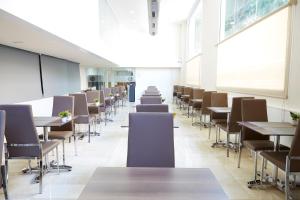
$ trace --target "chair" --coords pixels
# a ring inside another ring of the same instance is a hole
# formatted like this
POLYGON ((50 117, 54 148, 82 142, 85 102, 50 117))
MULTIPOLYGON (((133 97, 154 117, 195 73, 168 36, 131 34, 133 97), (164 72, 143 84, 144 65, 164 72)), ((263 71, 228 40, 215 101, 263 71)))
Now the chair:
POLYGON ((90 144, 91 126, 92 125, 94 125, 94 131, 96 131, 96 126, 95 119, 96 119, 95 115, 89 113, 88 109, 87 100, 86 94, 82 93, 76 93, 72 94, 69 94, 69 96, 73 96, 74 98, 74 116, 78 116, 77 117, 74 121, 75 124, 87 124, 88 126, 88 141, 90 144))
POLYGON ((105 95, 104 90, 100 90, 100 110, 103 114, 104 112, 105 117, 104 115, 105 119, 104 120, 105 124, 106 127, 107 122, 107 121, 111 121, 113 120, 109 120, 107 117, 107 116, 109 113, 110 112, 106 109, 108 108, 106 104, 105 95))
POLYGON ((104 88, 104 89, 105 105, 109 108, 110 108, 109 116, 110 114, 113 110, 114 104, 115 106, 114 101, 114 99, 111 88, 104 88))
POLYGON ((0 185, 0 189, 2 186, 5 200, 9 199, 8 198, 7 183, 7 179, 6 166, 2 164, 2 160, 4 143, 5 123, 5 119, 6 115, 5 111, 1 110, 0 111, 0 154, 1 170, 0 179, 2 184, 0 185))
POLYGON ((168 105, 162 104, 139 104, 141 105, 136 105, 136 111, 139 112, 169 112, 168 105))
MULTIPOLYGON (((63 166, 60 168, 70 171, 71 167, 65 165, 65 140, 70 139, 73 135, 74 141, 75 156, 76 154, 77 156, 76 137, 74 130, 74 122, 70 122, 60 127, 52 127, 50 132, 48 134, 48 139, 53 140, 60 140, 62 141, 63 155, 63 166)), ((71 114, 73 117, 74 115, 74 97, 72 96, 54 96, 53 99, 53 103, 52 116, 54 117, 58 117, 60 112, 68 110, 71 114)))
MULTIPOLYGON (((228 107, 228 97, 227 93, 212 93, 211 96, 211 107, 228 107)), ((227 122, 227 114, 225 113, 218 113, 210 112, 210 116, 209 133, 209 140, 210 138, 211 132, 211 128, 212 126, 216 126, 217 124, 227 122)), ((220 133, 219 129, 217 127, 216 130, 216 143, 218 143, 218 137, 220 133)))
POLYGON ((179 104, 180 107, 180 105, 181 101, 180 103, 181 95, 182 95, 184 90, 184 86, 178 86, 177 96, 176 100, 176 104, 179 104), (178 101, 179 99, 179 103, 178 101))
POLYGON ((141 104, 162 104, 162 98, 160 97, 156 97, 152 96, 151 98, 150 96, 148 97, 144 96, 140 98, 141 104))
POLYGON ((177 97, 178 85, 174 85, 173 88, 173 104, 176 97, 177 97))
POLYGON ((210 124, 206 119, 208 115, 210 117, 211 112, 210 111, 209 109, 208 111, 208 107, 211 107, 211 99, 212 93, 216 93, 213 91, 205 91, 203 94, 202 109, 201 107, 200 116, 200 124, 204 126, 209 126, 210 124), (202 121, 203 119, 203 115, 204 117, 204 121, 202 121))
MULTIPOLYGON (((277 167, 285 172, 285 192, 286 198, 284 199, 288 200, 291 199, 290 182, 290 175, 300 172, 300 151, 299 147, 300 143, 300 122, 299 120, 298 125, 291 146, 290 150, 288 151, 262 151, 260 155, 263 157, 262 168, 261 180, 263 180, 264 174, 264 165, 266 161, 266 160, 270 162, 277 167)), ((294 183, 295 181, 295 174, 294 176, 294 183)))
POLYGON ((87 103, 91 105, 88 105, 88 109, 89 113, 90 114, 94 115, 96 118, 96 120, 95 120, 97 124, 100 123, 101 113, 100 104, 100 91, 98 90, 91 90, 86 92, 87 99, 87 103), (98 101, 99 103, 99 105, 95 105, 96 101, 98 101))
POLYGON ((198 100, 202 100, 203 98, 203 94, 205 90, 203 89, 201 89, 193 88, 193 99, 190 100, 190 103, 192 107, 192 122, 193 124, 194 116, 194 112, 196 111, 200 111, 202 106, 202 102, 196 101, 198 100))
MULTIPOLYGON (((238 136, 241 130, 241 126, 236 122, 238 122, 242 121, 241 107, 241 103, 243 99, 255 99, 252 97, 235 97, 232 99, 232 103, 231 112, 229 116, 228 122, 218 123, 216 127, 226 132, 227 138, 226 142, 227 152, 227 157, 229 157, 230 139, 230 135, 233 135, 238 136)), ((237 141, 233 144, 236 145, 237 145, 237 141)))
MULTIPOLYGON (((242 131, 240 133, 239 158, 238 156, 238 168, 240 167, 242 148, 240 147, 244 146, 254 152, 254 158, 255 162, 254 167, 254 180, 249 182, 248 183, 248 187, 252 187, 261 181, 257 179, 257 170, 258 152, 268 150, 274 150, 274 143, 271 141, 269 136, 262 135, 256 132, 245 127, 242 127, 242 131)), ((242 100, 241 106, 242 121, 248 121, 267 122, 268 120, 266 99, 257 99, 247 100, 242 100)), ((287 148, 281 145, 280 149, 284 149, 287 148)))
POLYGON ((172 168, 175 167, 174 148, 173 123, 173 115, 170 113, 129 113, 129 126, 127 160, 127 167, 168 167, 172 168))
POLYGON ((181 111, 182 106, 181 108, 182 104, 184 109, 184 105, 189 102, 189 98, 190 98, 192 92, 192 88, 190 87, 184 87, 183 89, 183 93, 181 94, 180 101, 180 107, 179 107, 181 111))
MULTIPOLYGON (((50 152, 56 149, 56 153, 57 165, 59 166, 58 157, 58 146, 60 143, 60 141, 54 141, 40 142, 33 120, 32 109, 31 105, 0 105, 0 110, 4 110, 6 113, 6 129, 5 127, 6 146, 5 159, 6 169, 8 169, 8 159, 25 159, 27 160, 38 159, 39 167, 39 192, 42 193, 42 181, 44 165, 43 164, 43 158, 50 152)), ((59 167, 57 171, 59 172, 59 167)))

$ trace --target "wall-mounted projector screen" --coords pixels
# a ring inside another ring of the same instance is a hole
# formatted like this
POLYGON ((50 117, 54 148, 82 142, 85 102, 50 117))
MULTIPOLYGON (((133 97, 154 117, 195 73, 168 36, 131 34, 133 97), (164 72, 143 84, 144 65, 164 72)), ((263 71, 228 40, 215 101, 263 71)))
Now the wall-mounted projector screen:
POLYGON ((49 97, 57 95, 62 95, 74 92, 76 92, 80 91, 80 81, 79 64, 75 63, 65 60, 49 56, 43 55, 41 57, 42 73, 43 81, 44 95, 45 97, 49 97))
POLYGON ((186 64, 185 76, 186 84, 191 85, 199 86, 200 84, 200 73, 201 61, 201 57, 200 55, 193 58, 189 61, 186 64))
POLYGON ((6 46, 0 45, 0 100, 0 104, 7 104, 23 102, 37 99, 42 98, 42 94, 40 77, 39 62, 39 58, 38 54, 33 53, 6 46))
POLYGON ((219 44, 218 49, 218 58, 217 85, 218 89, 222 90, 260 95, 284 98, 286 98, 287 67, 289 63, 289 37, 290 21, 289 16, 290 8, 286 7, 262 20, 250 27, 219 44))

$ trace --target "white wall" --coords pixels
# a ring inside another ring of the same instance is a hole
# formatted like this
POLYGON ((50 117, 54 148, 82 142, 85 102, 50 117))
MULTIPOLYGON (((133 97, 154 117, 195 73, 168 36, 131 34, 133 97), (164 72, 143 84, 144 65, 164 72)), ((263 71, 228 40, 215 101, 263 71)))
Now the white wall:
POLYGON ((180 69, 178 68, 136 68, 136 99, 136 103, 140 103, 140 98, 143 93, 149 85, 155 85, 161 91, 163 99, 164 98, 166 98, 166 102, 172 102, 173 86, 175 84, 178 82, 179 78, 180 69))

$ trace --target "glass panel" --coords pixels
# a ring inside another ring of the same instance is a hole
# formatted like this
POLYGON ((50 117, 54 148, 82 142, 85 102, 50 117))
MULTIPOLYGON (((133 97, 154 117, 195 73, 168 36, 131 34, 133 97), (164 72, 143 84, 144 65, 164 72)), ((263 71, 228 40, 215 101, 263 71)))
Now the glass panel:
POLYGON ((224 0, 222 7, 222 16, 223 20, 222 24, 221 39, 223 39, 231 35, 248 26, 254 22, 267 15, 288 4, 289 0, 224 0))

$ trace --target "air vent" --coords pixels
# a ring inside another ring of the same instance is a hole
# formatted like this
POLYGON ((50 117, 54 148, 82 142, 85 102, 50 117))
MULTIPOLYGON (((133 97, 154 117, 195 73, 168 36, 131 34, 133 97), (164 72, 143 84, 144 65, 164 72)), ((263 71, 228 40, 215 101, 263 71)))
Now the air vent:
POLYGON ((148 0, 148 8, 149 24, 149 31, 150 35, 154 35, 153 36, 157 34, 158 23, 159 11, 159 1, 157 0, 148 0))

